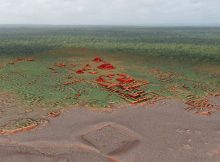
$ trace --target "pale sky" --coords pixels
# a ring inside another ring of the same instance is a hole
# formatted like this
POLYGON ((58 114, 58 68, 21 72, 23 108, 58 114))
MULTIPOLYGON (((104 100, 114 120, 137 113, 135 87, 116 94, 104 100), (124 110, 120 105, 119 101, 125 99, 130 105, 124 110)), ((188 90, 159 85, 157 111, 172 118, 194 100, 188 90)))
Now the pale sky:
POLYGON ((64 25, 144 25, 148 26, 169 25, 201 25, 205 26, 220 25, 220 0, 0 0, 0 24, 41 24, 64 25))

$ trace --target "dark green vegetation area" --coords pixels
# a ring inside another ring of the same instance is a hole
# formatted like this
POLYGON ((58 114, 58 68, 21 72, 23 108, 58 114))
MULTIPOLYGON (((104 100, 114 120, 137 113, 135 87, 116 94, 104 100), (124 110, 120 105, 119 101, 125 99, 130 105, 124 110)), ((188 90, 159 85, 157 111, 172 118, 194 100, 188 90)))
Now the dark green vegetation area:
POLYGON ((125 27, 58 27, 51 27, 22 27, 18 28, 10 27, 0 27, 0 54, 2 55, 6 54, 9 55, 16 54, 14 55, 23 54, 31 54, 54 49, 65 48, 85 48, 112 51, 135 54, 158 56, 168 58, 172 58, 195 61, 211 62, 220 63, 220 28, 157 28, 125 27))
POLYGON ((84 107, 94 107, 100 109, 113 107, 119 104, 133 103, 141 101, 140 104, 151 104, 163 98, 177 98, 194 107, 197 112, 212 112, 212 105, 206 102, 206 97, 220 94, 220 28, 151 28, 129 27, 38 27, 6 27, 2 26, 0 29, 0 90, 0 134, 3 129, 12 129, 26 126, 26 121, 35 125, 44 115, 55 116, 65 107, 77 106, 84 107), (116 90, 111 87, 102 86, 108 82, 102 80, 102 76, 113 84, 120 83, 120 87, 116 90), (107 69, 98 67, 108 62, 113 68, 107 69), (128 87, 139 83, 141 85, 134 88, 128 88, 128 87), (97 56, 103 61, 94 61, 97 56), (14 113, 22 114, 19 119, 14 113))

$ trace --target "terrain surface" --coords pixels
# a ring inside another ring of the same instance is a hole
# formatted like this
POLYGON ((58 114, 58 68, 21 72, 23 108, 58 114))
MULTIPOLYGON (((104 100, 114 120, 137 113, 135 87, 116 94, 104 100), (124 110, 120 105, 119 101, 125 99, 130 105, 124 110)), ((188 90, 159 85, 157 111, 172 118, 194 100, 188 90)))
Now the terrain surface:
POLYGON ((41 123, 48 117, 52 116, 56 117, 65 109, 69 107, 78 106, 86 107, 89 109, 96 109, 99 111, 112 111, 112 108, 120 105, 131 104, 133 105, 146 103, 151 104, 163 99, 175 99, 180 100, 188 105, 187 111, 191 111, 203 115, 210 115, 219 110, 219 107, 208 101, 208 97, 215 97, 219 96, 219 70, 215 70, 220 67, 218 64, 190 64, 186 62, 168 60, 164 61, 164 59, 145 56, 114 53, 110 53, 85 49, 60 49, 39 54, 20 57, 17 56, 1 57, 2 67, 0 68, 1 76, 0 88, 1 88, 0 98, 1 104, 1 120, 0 127, 3 133, 17 131, 23 127, 31 127, 41 123))
POLYGON ((27 27, 0 26, 0 153, 2 162, 19 160, 23 162, 33 159, 33 161, 49 161, 118 162, 179 161, 218 162, 220 153, 219 137, 220 83, 220 28, 172 28, 112 27, 65 27, 59 26, 27 27))
POLYGON ((72 162, 77 162, 81 161, 86 162, 147 162, 151 161, 156 162, 166 161, 173 162, 179 161, 180 162, 219 162, 220 158, 219 119, 219 114, 215 114, 209 117, 200 116, 184 111, 185 105, 175 100, 165 100, 151 106, 142 106, 122 107, 111 113, 99 113, 90 111, 84 108, 73 109, 63 113, 59 117, 52 119, 48 123, 30 131, 7 136, 8 135, 0 136, 0 148, 1 162, 12 162, 18 159, 23 162, 30 161, 28 160, 46 162, 50 161, 57 162, 65 161, 72 162))

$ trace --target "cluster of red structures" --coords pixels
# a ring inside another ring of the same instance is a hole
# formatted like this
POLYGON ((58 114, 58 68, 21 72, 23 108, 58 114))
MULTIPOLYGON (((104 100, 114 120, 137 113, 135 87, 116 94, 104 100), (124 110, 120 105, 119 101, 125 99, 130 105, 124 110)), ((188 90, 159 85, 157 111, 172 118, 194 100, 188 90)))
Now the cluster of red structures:
POLYGON ((103 75, 98 77, 98 79, 96 79, 96 82, 100 84, 101 85, 108 87, 117 86, 115 85, 120 85, 128 83, 134 83, 135 79, 130 76, 126 74, 108 74, 110 75, 105 75, 107 76, 103 75))
POLYGON ((94 62, 100 63, 98 62, 103 62, 102 58, 98 57, 96 57, 93 59, 93 63, 94 62))
POLYGON ((108 63, 104 63, 99 66, 97 67, 100 69, 107 70, 111 70, 116 68, 112 65, 108 63))
POLYGON ((98 68, 104 70, 111 70, 115 69, 115 67, 109 63, 108 63, 104 61, 103 60, 102 58, 98 57, 97 57, 93 59, 93 62, 101 63, 103 63, 96 68, 98 68))
MULTIPOLYGON (((97 57, 93 59, 93 62, 100 63, 102 64, 97 67, 99 69, 106 70, 110 70, 115 69, 115 67, 109 63, 108 63, 104 61, 103 60, 102 58, 98 57, 97 57)), ((88 64, 83 67, 83 68, 76 71, 77 74, 84 74, 84 73, 89 71, 89 74, 97 74, 98 72, 92 69, 92 67, 88 64), (94 71, 91 71, 92 70, 94 71)))
POLYGON ((14 61, 7 63, 12 65, 20 62, 30 62, 34 61, 34 58, 16 58, 14 61))
MULTIPOLYGON (((187 99, 186 100, 185 104, 189 106, 184 110, 191 111, 193 111, 201 115, 209 115, 213 112, 218 110, 219 112, 220 108, 220 106, 218 109, 218 106, 212 104, 208 99, 204 98, 197 98, 199 97, 195 95, 190 93, 187 91, 182 91, 181 88, 188 89, 190 88, 184 84, 185 85, 175 86, 169 88, 170 92, 175 93, 179 96, 183 96, 187 99)), ((215 96, 214 94, 213 96, 215 96)))
POLYGON ((213 110, 214 107, 215 106, 210 103, 209 102, 207 99, 191 99, 187 101, 186 104, 192 107, 187 108, 187 110, 197 110, 195 111, 203 115, 210 115, 213 110))
POLYGON ((88 71, 90 71, 89 73, 92 74, 96 74, 99 72, 95 71, 92 71, 92 72, 89 70, 92 70, 92 67, 88 64, 86 64, 83 68, 76 71, 77 74, 82 74, 88 71))
POLYGON ((188 105, 198 108, 210 109, 214 107, 213 105, 209 103, 209 101, 205 99, 203 100, 199 99, 201 100, 190 100, 186 102, 188 105))
POLYGON ((132 77, 126 74, 108 74, 110 75, 101 76, 96 79, 96 83, 97 83, 102 86, 103 86, 107 89, 112 92, 114 92, 121 96, 124 99, 130 103, 135 104, 154 99, 154 100, 159 99, 159 95, 155 93, 151 92, 148 92, 148 93, 140 89, 140 87, 145 85, 149 84, 149 82, 141 80, 136 80, 132 77))
MULTIPOLYGON (((98 77, 95 81, 98 85, 105 87, 108 90, 112 92, 116 93, 122 97, 122 98, 131 103, 134 104, 154 99, 155 101, 160 98, 158 94, 152 92, 148 92, 148 93, 142 90, 141 87, 142 86, 149 84, 149 82, 141 80, 136 80, 132 77, 126 74, 110 74, 108 75, 103 75, 98 77)), ((76 74, 82 74, 87 73, 92 74, 96 74, 98 73, 97 69, 104 70, 114 70, 115 68, 112 64, 105 62, 102 58, 98 57, 95 57, 92 61, 98 64, 95 69, 89 64, 87 64, 82 68, 76 71, 76 74)), ((79 82, 83 81, 79 79, 70 79, 72 80, 62 83, 65 85, 72 85, 78 82, 79 82)), ((70 66, 63 63, 60 63, 55 65, 56 67, 63 68, 67 68, 70 66)), ((54 72, 56 72, 56 68, 52 67, 50 69, 54 72)))
MULTIPOLYGON (((111 70, 115 69, 115 67, 109 63, 105 62, 102 58, 98 57, 95 57, 92 61, 96 63, 102 63, 96 67, 99 69, 104 70, 111 70)), ((90 74, 96 74, 99 72, 92 68, 93 67, 89 64, 86 64, 82 69, 78 69, 76 72, 76 74, 83 74, 87 72, 90 74)), ((59 68, 65 68, 69 67, 69 65, 68 65, 64 63, 60 63, 53 65, 59 68)), ((56 69, 53 67, 48 68, 54 72, 56 72, 56 69)), ((75 66, 77 65, 74 64, 70 64, 70 66, 75 66)))

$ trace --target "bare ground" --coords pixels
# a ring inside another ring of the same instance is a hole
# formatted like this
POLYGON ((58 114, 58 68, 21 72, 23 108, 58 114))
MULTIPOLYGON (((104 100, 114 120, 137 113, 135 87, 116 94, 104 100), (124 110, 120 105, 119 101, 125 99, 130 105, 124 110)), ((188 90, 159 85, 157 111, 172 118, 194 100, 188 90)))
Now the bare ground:
MULTIPOLYGON (((148 162, 220 162, 220 114, 216 113, 208 117, 197 115, 184 111, 185 105, 178 101, 174 100, 163 100, 154 105, 143 105, 134 107, 124 107, 117 109, 111 113, 102 113, 90 111, 86 109, 81 108, 69 110, 65 112, 58 117, 50 120, 50 122, 37 128, 27 132, 22 132, 17 134, 0 136, 0 162, 20 162, 34 161, 50 162, 50 161, 65 162, 148 162), (87 140, 81 137, 87 135, 87 140)), ((214 102, 219 105, 219 99, 215 99, 214 102)))

